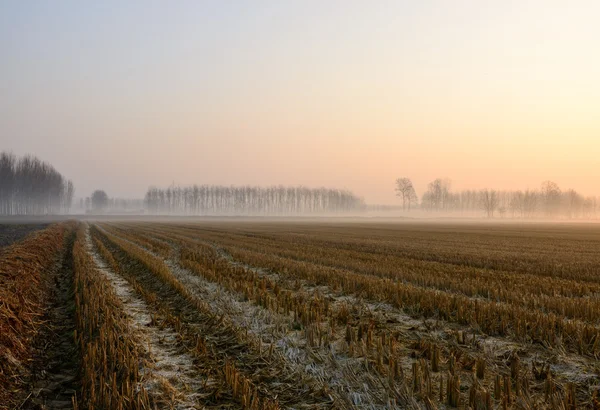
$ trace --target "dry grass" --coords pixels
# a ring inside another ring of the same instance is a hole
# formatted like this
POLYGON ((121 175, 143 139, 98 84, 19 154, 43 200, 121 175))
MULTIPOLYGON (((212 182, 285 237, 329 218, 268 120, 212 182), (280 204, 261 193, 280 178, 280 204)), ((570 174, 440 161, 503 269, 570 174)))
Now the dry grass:
POLYGON ((28 375, 31 358, 31 346, 36 335, 40 329, 44 294, 40 286, 41 274, 55 268, 65 250, 67 237, 74 227, 74 223, 61 223, 31 234, 22 241, 18 242, 3 250, 0 256, 0 403, 4 403, 8 409, 13 406, 24 396, 23 385, 28 375))

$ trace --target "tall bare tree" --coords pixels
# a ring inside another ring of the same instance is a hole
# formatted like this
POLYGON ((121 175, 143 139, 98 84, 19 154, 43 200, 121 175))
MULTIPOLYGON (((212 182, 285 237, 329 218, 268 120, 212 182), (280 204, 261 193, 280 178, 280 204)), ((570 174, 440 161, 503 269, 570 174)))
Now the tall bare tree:
POLYGON ((545 181, 542 183, 541 192, 542 199, 543 201, 544 211, 547 217, 552 217, 556 216, 560 209, 561 201, 561 191, 559 187, 555 182, 549 181, 545 181))
POLYGON ((365 208, 364 200, 358 197, 349 191, 323 188, 315 189, 310 189, 303 187, 295 187, 273 186, 264 188, 247 186, 236 187, 214 186, 204 185, 184 188, 172 186, 166 189, 161 189, 154 187, 149 188, 144 199, 145 205, 148 211, 155 214, 228 215, 288 215, 314 213, 344 212, 361 210, 365 208))
POLYGON ((72 206, 73 199, 75 191, 73 183, 71 180, 67 180, 65 188, 64 186, 64 201, 63 205, 64 207, 64 211, 67 215, 69 213, 72 206))
POLYGON ((9 215, 26 215, 57 214, 65 210, 64 206, 73 190, 73 186, 66 181, 63 176, 50 165, 33 156, 25 156, 17 159, 13 154, 2 152, 0 156, 0 214, 9 215))
POLYGON ((452 196, 450 190, 451 184, 451 180, 447 179, 438 178, 428 184, 428 189, 424 195, 422 201, 426 207, 437 211, 450 209, 452 202, 452 196))
POLYGON ((410 211, 411 203, 414 203, 417 196, 412 182, 409 178, 404 177, 396 179, 396 185, 395 192, 396 190, 396 195, 402 198, 403 206, 403 210, 406 210, 410 211))
POLYGON ((499 197, 498 192, 494 190, 485 189, 481 190, 479 195, 480 197, 479 201, 481 209, 485 212, 488 218, 493 218, 495 212, 499 205, 499 197))
POLYGON ((2 152, 0 155, 0 214, 7 215, 12 215, 13 203, 15 191, 15 170, 16 158, 13 154, 2 152))
POLYGON ((565 213, 568 218, 573 218, 577 217, 581 214, 584 203, 584 197, 578 193, 574 189, 570 189, 565 192, 565 200, 564 198, 565 206, 565 213))

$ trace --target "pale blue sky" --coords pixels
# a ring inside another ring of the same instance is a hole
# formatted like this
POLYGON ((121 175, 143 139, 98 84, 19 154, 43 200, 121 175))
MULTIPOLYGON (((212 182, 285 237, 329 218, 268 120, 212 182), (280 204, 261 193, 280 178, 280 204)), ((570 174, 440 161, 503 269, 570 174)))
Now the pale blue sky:
POLYGON ((114 196, 141 196, 149 184, 190 183, 323 185, 350 188, 371 202, 394 203, 393 182, 397 176, 413 177, 420 194, 429 180, 442 175, 453 179, 455 187, 536 187, 546 178, 591 194, 600 194, 600 111, 600 58, 598 54, 600 3, 592 1, 559 2, 547 1, 377 1, 237 1, 1 2, 0 7, 0 149, 37 154, 74 180, 79 197, 101 186, 114 196))

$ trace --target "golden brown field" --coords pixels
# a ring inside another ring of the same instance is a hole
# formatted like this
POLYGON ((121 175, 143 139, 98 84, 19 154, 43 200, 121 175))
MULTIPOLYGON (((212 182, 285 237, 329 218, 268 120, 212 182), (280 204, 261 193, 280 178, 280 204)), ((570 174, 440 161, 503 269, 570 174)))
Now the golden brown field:
MULTIPOLYGON (((71 280, 73 315, 73 350, 77 358, 78 376, 68 385, 73 394, 70 406, 81 409, 222 408, 266 409, 291 408, 383 409, 388 408, 557 409, 600 408, 600 226, 568 224, 523 224, 327 222, 268 222, 233 220, 224 221, 180 222, 104 222, 54 225, 46 228, 68 232, 57 238, 71 259, 69 274, 60 280, 71 280)), ((10 380, 20 380, 11 399, 27 408, 44 401, 60 409, 49 393, 32 391, 27 366, 1 368, 10 380)), ((22 327, 35 341, 36 326, 22 327)), ((9 339, 16 347, 19 331, 9 339)), ((9 328, 3 310, 2 329, 9 328)), ((1 256, 10 256, 10 247, 1 256)))

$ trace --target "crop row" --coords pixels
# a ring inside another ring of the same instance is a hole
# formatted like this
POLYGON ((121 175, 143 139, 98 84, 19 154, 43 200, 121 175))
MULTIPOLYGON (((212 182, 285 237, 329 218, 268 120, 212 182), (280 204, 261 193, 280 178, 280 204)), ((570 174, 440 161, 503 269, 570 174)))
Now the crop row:
MULTIPOLYGON (((292 314, 304 328, 309 345, 316 346, 327 344, 332 334, 341 327, 346 329, 345 338, 348 344, 348 355, 358 354, 367 357, 367 368, 393 379, 398 371, 397 363, 398 349, 390 349, 396 339, 390 334, 383 331, 372 334, 375 328, 353 320, 344 319, 343 309, 330 307, 326 298, 310 297, 292 288, 294 280, 303 279, 315 284, 322 285, 381 301, 386 298, 376 298, 377 294, 369 290, 373 284, 364 281, 361 286, 349 285, 360 278, 337 276, 345 272, 327 270, 312 272, 303 264, 294 265, 282 258, 266 260, 257 255, 241 252, 230 252, 234 259, 256 266, 264 267, 274 272, 294 272, 293 278, 286 281, 271 280, 268 275, 257 275, 256 271, 227 263, 215 249, 202 243, 195 243, 184 235, 157 229, 153 234, 130 232, 128 237, 135 241, 154 236, 152 240, 164 246, 166 241, 172 241, 181 247, 180 258, 181 264, 209 280, 217 282, 226 288, 244 295, 258 305, 282 314, 292 314), (273 265, 273 261, 281 261, 279 265, 273 265)), ((452 394, 461 378, 452 368, 448 368, 449 375, 436 377, 440 387, 432 388, 430 365, 434 372, 439 372, 440 350, 437 345, 425 342, 423 352, 432 362, 414 362, 410 378, 413 384, 413 392, 426 402, 431 399, 435 390, 435 396, 443 397, 442 401, 452 404, 461 399, 461 395, 452 394)), ((511 389, 515 389, 520 401, 527 402, 531 400, 527 372, 519 372, 509 380, 497 380, 501 373, 495 372, 489 375, 494 381, 494 399, 512 401, 511 389), (503 383, 506 387, 500 392, 496 386, 503 383)), ((486 408, 493 387, 486 388, 474 378, 468 382, 470 392, 467 400, 471 404, 478 401, 480 408, 486 408)), ((556 394, 546 394, 546 403, 573 401, 575 396, 566 389, 558 400, 556 394)), ((465 370, 472 368, 485 375, 480 360, 463 357, 465 370)), ((544 379, 544 385, 554 385, 550 376, 546 373, 532 371, 531 377, 537 380, 544 379)), ((447 361, 455 360, 454 353, 446 349, 447 361)), ((384 282, 380 290, 385 296, 385 288, 391 285, 384 282)))
POLYGON ((337 252, 346 250, 381 256, 392 255, 413 260, 437 262, 452 265, 536 275, 554 278, 572 279, 583 282, 600 283, 595 271, 600 261, 600 237, 596 234, 592 235, 586 227, 548 228, 540 229, 539 233, 532 227, 497 228, 486 230, 479 227, 468 228, 456 226, 441 227, 404 224, 399 227, 371 224, 367 226, 361 225, 310 224, 295 226, 292 232, 281 224, 266 224, 262 226, 224 223, 215 226, 207 225, 179 224, 181 230, 210 232, 227 236, 235 235, 293 245, 311 245, 325 249, 331 249, 337 252))
POLYGON ((211 306, 204 300, 196 295, 191 287, 183 283, 165 263, 162 258, 107 230, 94 229, 93 235, 101 241, 114 257, 121 270, 127 272, 126 275, 135 277, 137 281, 145 290, 156 294, 155 302, 160 299, 163 303, 163 308, 176 318, 183 328, 187 328, 187 335, 183 339, 194 340, 201 335, 203 339, 201 343, 212 356, 210 360, 236 399, 246 408, 261 408, 268 409, 277 408, 283 403, 298 403, 299 394, 311 398, 302 400, 301 405, 320 406, 331 406, 330 399, 323 392, 309 391, 302 391, 308 387, 296 386, 290 389, 295 383, 293 373, 278 356, 270 354, 257 339, 250 337, 246 329, 239 328, 226 313, 216 314, 211 306))
MULTIPOLYGON (((243 242, 239 246, 231 245, 225 246, 222 240, 218 245, 242 263, 279 272, 293 271, 295 276, 308 280, 317 285, 325 285, 374 300, 383 301, 422 315, 465 324, 476 324, 479 329, 489 335, 509 335, 517 339, 557 347, 563 347, 582 354, 596 356, 600 351, 600 330, 595 326, 586 322, 570 320, 564 316, 520 306, 488 299, 472 298, 461 293, 450 293, 436 288, 424 287, 390 278, 363 274, 358 272, 280 256, 270 252, 269 246, 265 246, 260 250, 250 250, 245 248, 243 242)), ((435 277, 439 275, 439 271, 421 271, 422 276, 435 277)), ((180 237, 193 239, 193 234, 189 233, 180 237)), ((456 275, 455 280, 460 284, 462 276, 456 275)), ((488 281, 481 280, 481 287, 488 281)), ((585 305, 579 309, 586 310, 585 305)))
MULTIPOLYGON (((315 312, 314 299, 303 301, 302 295, 292 295, 286 291, 286 295, 290 296, 288 303, 291 310, 287 312, 279 311, 269 301, 273 300, 269 295, 262 293, 265 298, 262 304, 258 293, 260 286, 249 284, 244 280, 238 280, 242 287, 238 288, 232 278, 221 275, 213 275, 213 269, 206 269, 189 258, 191 250, 183 246, 179 251, 182 265, 211 283, 217 283, 221 289, 217 292, 228 292, 232 295, 238 295, 243 299, 250 299, 256 307, 255 317, 269 317, 261 309, 267 309, 278 324, 267 336, 265 351, 274 352, 281 351, 282 355, 288 359, 299 356, 294 347, 285 345, 292 340, 302 340, 306 342, 306 355, 298 364, 304 368, 312 368, 312 373, 318 373, 320 378, 327 378, 327 383, 320 382, 321 388, 330 388, 337 393, 338 401, 344 402, 344 407, 353 407, 352 403, 363 403, 372 407, 389 408, 393 402, 402 403, 404 407, 409 408, 414 399, 400 378, 392 385, 388 386, 387 375, 385 379, 360 370, 365 364, 363 359, 348 357, 341 357, 327 348, 329 339, 334 335, 327 335, 326 324, 319 325, 319 314, 315 312), (252 292, 244 295, 242 289, 252 292), (364 386, 369 386, 366 392, 364 386), (307 317, 313 315, 312 320, 307 317), (340 381, 340 377, 346 379, 340 381)), ((130 233, 129 238, 136 238, 136 233, 130 233)), ((327 318, 327 312, 323 312, 322 317, 327 318)))
POLYGON ((117 409, 150 409, 152 404, 149 396, 141 384, 140 368, 143 360, 143 352, 131 329, 122 305, 107 278, 98 271, 87 248, 85 228, 82 224, 78 230, 73 250, 75 282, 76 314, 77 331, 75 336, 82 356, 81 367, 81 390, 75 401, 75 408, 96 409, 112 408, 117 409))
MULTIPOLYGON (((252 237, 232 235, 228 236, 203 231, 203 238, 214 241, 222 245, 271 254, 297 261, 303 261, 334 268, 340 268, 367 275, 371 275, 405 282, 420 286, 517 305, 530 309, 553 313, 567 318, 581 320, 592 323, 598 323, 600 316, 600 300, 595 296, 600 294, 600 285, 586 282, 526 274, 468 267, 401 257, 394 254, 382 255, 369 253, 362 250, 342 250, 295 242, 291 246, 288 242, 261 239, 252 237)), ((195 232, 187 230, 189 235, 195 235, 195 232)))

